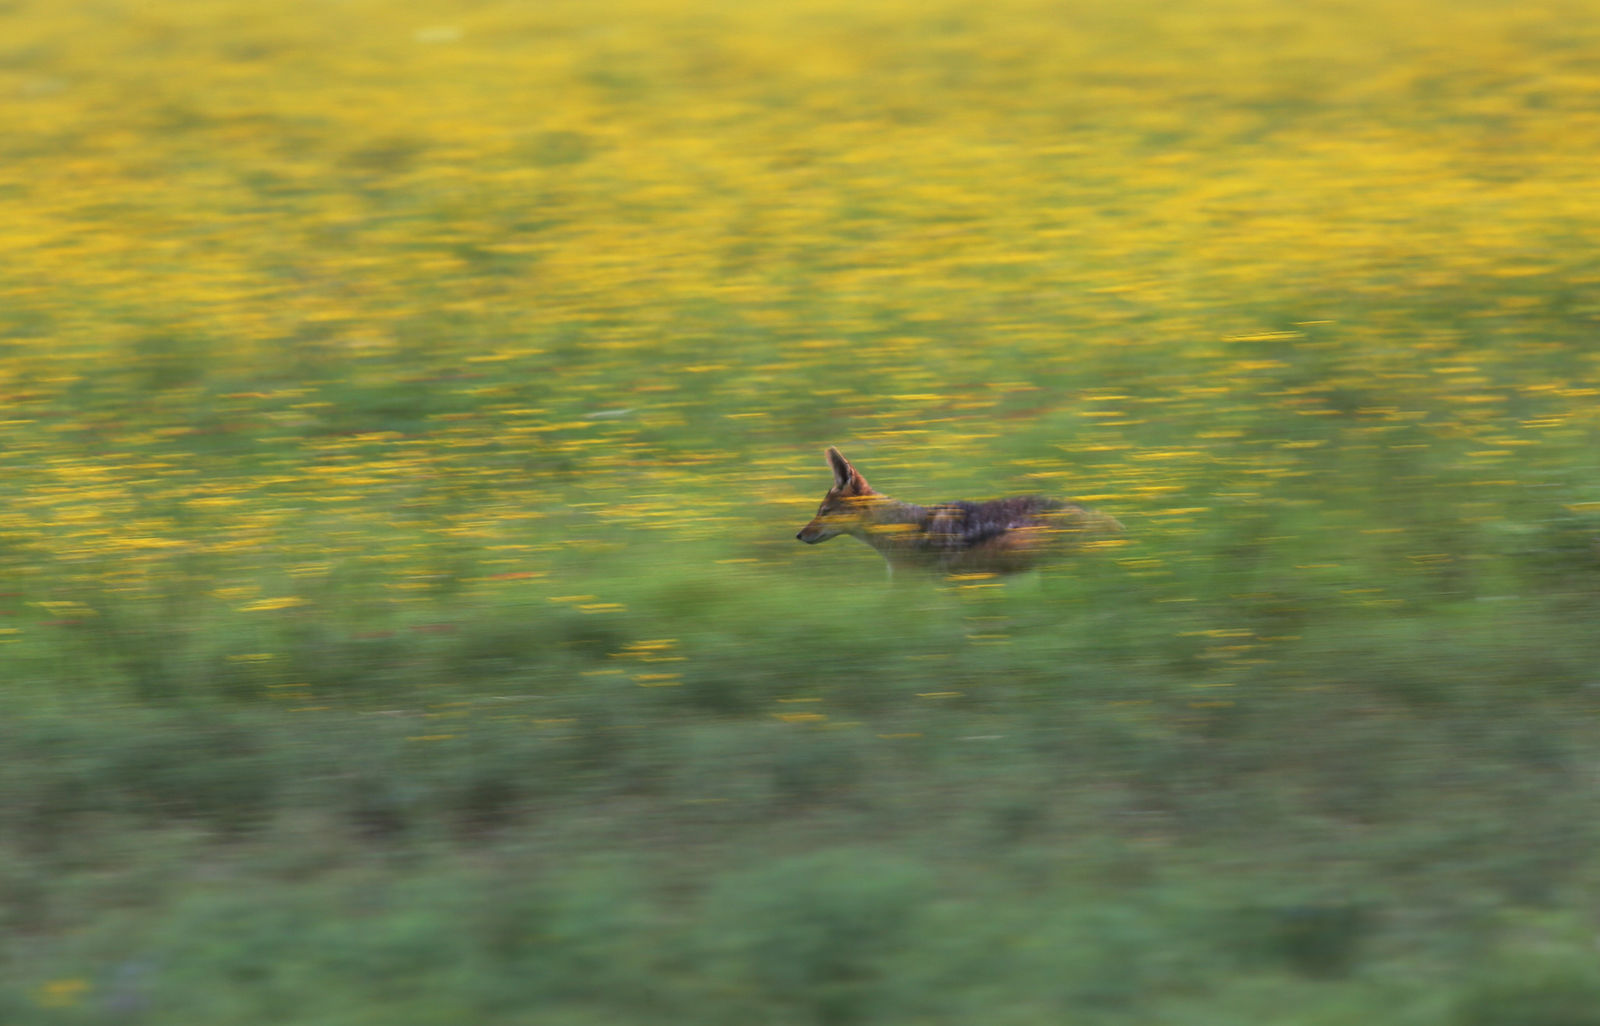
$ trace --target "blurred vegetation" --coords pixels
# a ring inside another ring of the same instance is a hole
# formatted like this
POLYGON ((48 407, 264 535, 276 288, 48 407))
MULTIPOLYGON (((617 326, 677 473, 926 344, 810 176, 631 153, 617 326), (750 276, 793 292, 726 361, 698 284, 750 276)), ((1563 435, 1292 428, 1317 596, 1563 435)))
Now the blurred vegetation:
POLYGON ((1288 0, 703 3, 77 2, 0 8, 0 85, 12 122, 0 143, 0 657, 0 1019, 7 1023, 772 1024, 1347 1023, 1543 1026, 1598 1023, 1596 689, 1600 684, 1600 193, 1600 13, 1592 2, 1291 4, 1288 0), (916 502, 1038 491, 1092 501, 1128 525, 1126 543, 1041 575, 886 586, 878 557, 849 541, 811 549, 792 540, 828 483, 822 446, 839 444, 879 489, 916 502))

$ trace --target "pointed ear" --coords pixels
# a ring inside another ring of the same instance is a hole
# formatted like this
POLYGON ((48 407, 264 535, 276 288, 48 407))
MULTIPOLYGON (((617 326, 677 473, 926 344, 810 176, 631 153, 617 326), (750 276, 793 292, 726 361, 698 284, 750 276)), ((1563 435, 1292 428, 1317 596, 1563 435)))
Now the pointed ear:
POLYGON ((872 490, 866 481, 834 446, 827 449, 827 457, 835 478, 834 490, 845 494, 869 494, 872 490))

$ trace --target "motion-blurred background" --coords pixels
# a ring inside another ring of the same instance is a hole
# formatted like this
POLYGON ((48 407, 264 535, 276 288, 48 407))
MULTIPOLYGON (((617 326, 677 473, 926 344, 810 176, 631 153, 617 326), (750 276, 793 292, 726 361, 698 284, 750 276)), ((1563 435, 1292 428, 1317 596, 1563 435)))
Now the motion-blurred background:
POLYGON ((408 1024, 1421 1024, 1568 1026, 1600 1023, 1596 720, 1600 705, 1600 10, 1592 0, 1082 0, 749 0, 402 3, 391 0, 11 0, 0 17, 0 1020, 7 1023, 408 1024), (1027 578, 885 585, 880 559, 850 540, 812 549, 792 540, 829 483, 823 446, 839 445, 881 491, 919 501, 1043 492, 1092 502, 1128 525, 1123 543, 1027 578))

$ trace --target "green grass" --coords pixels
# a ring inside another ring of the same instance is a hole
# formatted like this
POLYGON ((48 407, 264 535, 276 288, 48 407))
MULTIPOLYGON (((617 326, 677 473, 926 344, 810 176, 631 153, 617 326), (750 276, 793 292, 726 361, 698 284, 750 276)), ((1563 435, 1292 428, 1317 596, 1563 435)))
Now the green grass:
POLYGON ((882 589, 856 577, 866 549, 820 555, 816 575, 680 569, 616 588, 628 612, 525 617, 462 615, 452 627, 355 640, 333 624, 284 623, 283 650, 322 639, 303 667, 316 698, 258 698, 237 665, 192 658, 171 638, 129 630, 116 651, 83 655, 82 687, 5 723, 4 875, 12 1021, 114 1021, 128 1013, 229 1022, 483 1021, 886 1022, 1221 1021, 1230 1015, 1321 1023, 1356 1014, 1387 1022, 1571 1022, 1596 984, 1575 960, 1587 930, 1581 898, 1594 881, 1592 675, 1600 643, 1573 618, 1591 607, 1580 593, 1440 600, 1432 610, 1376 615, 1331 594, 1269 595, 1195 569, 1189 601, 1168 601, 1114 568, 991 589, 882 589), (154 696, 115 668, 157 660, 179 683, 154 696), (1550 963, 1551 988, 1525 986, 1501 959, 1550 963), (88 996, 53 1009, 48 988, 85 980, 88 996), (676 686, 640 687, 636 676, 675 671, 676 686))
MULTIPOLYGON (((1458 485, 1434 448, 1397 457, 1302 450, 1267 496, 1232 501, 1228 460, 1217 460, 1213 510, 1162 515, 1123 508, 1130 544, 1010 582, 883 582, 875 555, 849 542, 789 552, 795 518, 749 511, 721 539, 653 540, 579 510, 547 515, 584 544, 552 553, 546 580, 489 581, 473 546, 444 546, 402 601, 373 594, 385 584, 349 560, 305 578, 260 571, 270 609, 209 600, 219 572, 203 561, 136 598, 93 581, 59 589, 14 641, 0 813, 8 1021, 397 1022, 1201 1022, 1586 1023, 1597 982, 1582 956, 1593 930, 1583 903, 1600 869, 1594 816, 1595 521, 1587 510, 1463 517, 1458 485)), ((1536 499, 1499 493, 1495 509, 1539 509, 1536 499)))

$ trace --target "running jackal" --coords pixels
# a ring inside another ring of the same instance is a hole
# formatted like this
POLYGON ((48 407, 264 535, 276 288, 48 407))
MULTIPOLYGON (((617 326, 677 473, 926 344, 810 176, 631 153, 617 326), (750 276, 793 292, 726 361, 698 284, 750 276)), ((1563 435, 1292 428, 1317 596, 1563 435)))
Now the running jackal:
POLYGON ((870 545, 886 559, 890 570, 917 568, 952 574, 1006 574, 1035 568, 1071 544, 1122 531, 1122 525, 1110 516, 1073 503, 1045 497, 1013 497, 980 502, 954 501, 924 507, 878 494, 836 448, 829 447, 826 454, 835 479, 814 517, 797 535, 797 539, 812 545, 845 533, 870 545))

